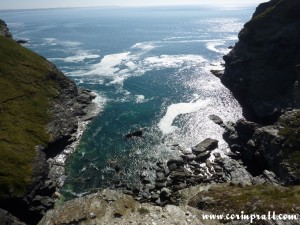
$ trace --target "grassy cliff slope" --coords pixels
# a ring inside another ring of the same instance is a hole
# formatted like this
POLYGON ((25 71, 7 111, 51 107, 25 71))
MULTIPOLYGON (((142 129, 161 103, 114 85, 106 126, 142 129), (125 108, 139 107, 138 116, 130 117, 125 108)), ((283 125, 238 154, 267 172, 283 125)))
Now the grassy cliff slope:
POLYGON ((13 197, 17 197, 23 195, 31 181, 33 163, 36 155, 35 147, 39 145, 46 146, 50 138, 45 129, 50 120, 49 107, 49 100, 53 98, 57 95, 56 85, 51 77, 58 74, 53 70, 53 66, 42 57, 21 46, 11 39, 0 36, 0 198, 13 197))

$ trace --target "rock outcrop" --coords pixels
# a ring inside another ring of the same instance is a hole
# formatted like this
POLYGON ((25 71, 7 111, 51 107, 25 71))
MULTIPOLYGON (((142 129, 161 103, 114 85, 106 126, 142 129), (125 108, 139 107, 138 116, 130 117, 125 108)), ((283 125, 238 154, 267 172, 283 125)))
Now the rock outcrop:
POLYGON ((299 106, 299 94, 299 87, 298 82, 297 67, 300 63, 300 29, 300 16, 299 12, 300 8, 300 2, 297 0, 272 0, 258 6, 252 18, 239 33, 239 40, 229 54, 224 56, 225 64, 225 71, 221 78, 222 83, 230 89, 234 95, 241 103, 244 108, 246 118, 261 123, 272 123, 284 112, 296 106, 299 106))
MULTIPOLYGON (((202 216, 203 212, 197 209, 190 207, 185 204, 179 206, 171 205, 167 205, 163 207, 155 206, 145 203, 141 203, 135 200, 131 196, 115 191, 106 189, 101 192, 72 200, 64 203, 58 209, 50 210, 40 222, 39 225, 77 224, 78 225, 93 224, 106 225, 117 224, 121 225, 126 224, 131 224, 136 225, 141 224, 145 225, 149 224, 164 225, 178 224, 183 225, 199 225, 203 224, 210 225, 216 225, 220 222, 212 220, 203 221, 202 216)), ((198 191, 200 191, 204 188, 198 187, 198 191)))
POLYGON ((4 23, 6 22, 0 19, 0 35, 5 37, 12 38, 12 35, 9 30, 6 23, 4 23))
MULTIPOLYGON (((262 126, 258 124, 244 120, 240 120, 235 124, 228 126, 224 134, 224 138, 228 143, 233 152, 239 155, 243 162, 247 167, 248 171, 254 176, 262 175, 265 170, 274 172, 283 184, 288 185, 300 185, 300 179, 299 172, 300 168, 299 163, 297 160, 297 156, 289 154, 297 154, 299 145, 298 141, 294 140, 292 144, 287 140, 292 136, 286 136, 284 132, 287 130, 292 129, 285 123, 288 121, 299 122, 294 118, 300 114, 298 110, 288 112, 281 116, 278 122, 273 125, 266 126, 262 126)), ((297 132, 294 130, 290 132, 297 132)))

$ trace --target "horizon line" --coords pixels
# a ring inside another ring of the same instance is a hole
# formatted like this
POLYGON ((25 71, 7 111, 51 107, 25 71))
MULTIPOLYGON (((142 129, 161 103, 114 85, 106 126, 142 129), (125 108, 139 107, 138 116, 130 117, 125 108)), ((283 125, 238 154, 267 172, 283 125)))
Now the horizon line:
POLYGON ((242 4, 230 4, 226 5, 208 4, 189 4, 183 5, 185 4, 163 5, 133 5, 125 6, 121 5, 117 5, 89 6, 75 6, 55 7, 51 7, 31 8, 10 8, 0 9, 0 11, 4 11, 23 10, 47 10, 54 9, 52 10, 59 9, 70 9, 89 8, 153 8, 172 7, 196 7, 194 6, 201 7, 207 7, 226 8, 234 8, 252 6, 256 6, 258 5, 254 3, 252 4, 246 4, 240 3, 242 4))

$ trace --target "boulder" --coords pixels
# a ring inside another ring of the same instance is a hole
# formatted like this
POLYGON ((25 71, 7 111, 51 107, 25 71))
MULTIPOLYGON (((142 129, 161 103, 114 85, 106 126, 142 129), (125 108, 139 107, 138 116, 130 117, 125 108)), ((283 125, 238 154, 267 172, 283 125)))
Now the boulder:
POLYGON ((218 146, 218 140, 213 139, 209 138, 206 139, 192 148, 192 150, 195 155, 199 155, 201 153, 208 152, 206 151, 211 151, 217 148, 218 146))
POLYGON ((213 121, 215 124, 219 125, 223 125, 223 120, 218 116, 213 114, 209 116, 209 119, 213 121))

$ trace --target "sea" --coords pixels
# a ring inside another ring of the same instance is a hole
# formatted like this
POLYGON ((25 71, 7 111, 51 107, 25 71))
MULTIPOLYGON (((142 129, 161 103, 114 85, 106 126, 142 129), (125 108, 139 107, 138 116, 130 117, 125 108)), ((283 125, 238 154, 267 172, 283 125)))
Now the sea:
MULTIPOLYGON (((191 148, 206 138, 213 138, 219 140, 219 148, 213 151, 224 155, 229 149, 222 137, 223 129, 209 120, 209 115, 214 114, 219 116, 225 121, 235 121, 243 117, 241 108, 228 89, 223 86, 218 78, 211 74, 210 70, 223 68, 223 55, 227 54, 238 39, 238 33, 254 12, 255 6, 228 7, 171 6, 167 7, 110 7, 14 10, 0 11, 0 18, 6 21, 15 39, 23 39, 29 41, 24 46, 40 54, 52 62, 79 86, 97 93, 96 101, 100 110, 99 114, 87 127, 74 154, 66 162, 67 178, 61 191, 68 199, 99 188, 110 187, 116 176, 115 169, 111 167, 111 162, 118 163, 118 169, 122 171, 124 182, 136 183, 143 168, 153 168, 156 162, 178 157, 181 149, 191 148), (143 129, 143 136, 127 139, 124 135, 143 129), (181 147, 174 148, 174 144, 181 147)), ((212 153, 210 160, 214 158, 212 153)))

